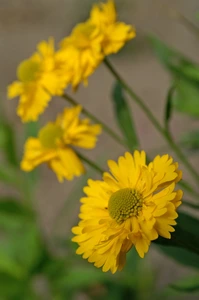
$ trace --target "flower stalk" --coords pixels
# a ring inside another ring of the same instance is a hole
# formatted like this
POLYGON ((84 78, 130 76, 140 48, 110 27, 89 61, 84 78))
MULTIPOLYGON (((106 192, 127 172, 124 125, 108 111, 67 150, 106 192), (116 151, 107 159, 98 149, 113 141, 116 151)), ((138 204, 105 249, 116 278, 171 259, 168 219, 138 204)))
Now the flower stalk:
MULTIPOLYGON (((88 117, 94 122, 95 122, 99 124, 103 127, 104 131, 105 131, 117 142, 121 145, 125 147, 127 147, 127 144, 108 126, 103 122, 96 117, 86 109, 84 108, 82 108, 82 113, 83 113, 88 117)), ((62 98, 66 100, 71 104, 74 106, 79 105, 79 103, 70 96, 66 93, 62 95, 62 98)))
POLYGON ((173 140, 166 129, 163 128, 149 109, 145 104, 141 98, 134 92, 122 78, 115 69, 106 57, 104 61, 104 62, 106 66, 109 70, 120 83, 123 87, 126 92, 128 93, 132 100, 136 102, 137 105, 141 108, 152 123, 162 136, 165 139, 172 149, 189 171, 197 182, 199 182, 199 175, 189 162, 184 154, 181 150, 173 140))
POLYGON ((80 151, 75 150, 76 153, 82 161, 83 161, 91 167, 96 171, 99 172, 100 175, 102 175, 105 171, 101 168, 95 163, 89 159, 79 152, 80 151))

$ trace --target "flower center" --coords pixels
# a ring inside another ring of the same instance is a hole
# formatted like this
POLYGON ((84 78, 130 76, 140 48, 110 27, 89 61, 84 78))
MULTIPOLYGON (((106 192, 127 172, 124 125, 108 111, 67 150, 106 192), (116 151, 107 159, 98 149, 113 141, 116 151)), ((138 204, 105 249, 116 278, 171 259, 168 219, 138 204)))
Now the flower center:
POLYGON ((143 201, 140 194, 134 190, 130 188, 126 188, 119 190, 111 195, 110 200, 109 198, 108 208, 110 216, 114 219, 119 223, 121 223, 130 217, 134 216, 138 216, 139 213, 142 209, 142 205, 143 201))
POLYGON ((88 23, 87 26, 80 24, 75 28, 74 33, 74 43, 78 49, 83 50, 89 48, 91 44, 91 37, 94 31, 95 27, 94 25, 88 23))
POLYGON ((24 82, 28 82, 33 80, 35 79, 40 66, 40 64, 34 61, 28 60, 24 60, 19 66, 17 70, 17 77, 18 77, 20 81, 24 82))
POLYGON ((63 132, 62 128, 54 124, 50 123, 48 124, 40 130, 39 135, 39 139, 43 147, 48 148, 56 148, 58 140, 62 137, 63 133, 63 132))

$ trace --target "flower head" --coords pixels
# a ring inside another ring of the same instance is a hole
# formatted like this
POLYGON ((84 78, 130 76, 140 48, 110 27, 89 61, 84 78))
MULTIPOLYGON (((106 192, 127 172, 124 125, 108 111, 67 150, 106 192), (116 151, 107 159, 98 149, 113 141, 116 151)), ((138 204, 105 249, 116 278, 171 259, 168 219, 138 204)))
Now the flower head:
POLYGON ((102 48, 104 55, 108 55, 112 53, 117 53, 124 45, 127 41, 135 37, 136 33, 134 28, 130 25, 128 25, 122 22, 117 22, 117 15, 115 7, 113 0, 108 0, 108 2, 94 5, 91 11, 90 17, 90 21, 94 24, 99 28, 103 35, 102 48))
POLYGON ((81 220, 78 225, 71 230, 76 235, 72 240, 78 244, 77 254, 81 254, 86 259, 97 267, 101 267, 104 272, 111 270, 112 273, 122 269, 125 263, 126 254, 134 245, 141 258, 148 251, 151 241, 157 239, 159 235, 165 238, 171 238, 171 234, 174 230, 173 225, 177 225, 175 220, 178 216, 176 209, 181 203, 182 194, 181 190, 175 190, 175 184, 182 178, 182 172, 178 170, 178 166, 169 155, 157 156, 148 166, 146 163, 146 155, 144 151, 141 152, 135 151, 133 157, 129 152, 119 158, 118 163, 110 160, 108 163, 111 174, 107 172, 103 174, 103 181, 94 181, 90 179, 87 186, 83 189, 87 196, 81 199, 82 204, 79 216, 81 220))
POLYGON ((102 60, 103 56, 101 50, 101 42, 103 37, 99 29, 93 24, 89 21, 82 23, 78 24, 73 30, 70 36, 65 38, 61 43, 61 49, 63 57, 63 60, 65 60, 65 70, 71 74, 71 84, 75 89, 81 81, 86 82, 87 78, 91 75, 102 60))
POLYGON ((91 149, 95 147, 97 139, 97 135, 101 132, 101 125, 91 125, 89 119, 80 120, 79 115, 81 111, 81 106, 76 106, 76 107, 64 109, 63 113, 58 116, 55 122, 50 122, 40 130, 37 138, 30 137, 26 142, 24 156, 21 163, 21 169, 28 172, 32 170, 40 164, 45 163, 55 172, 59 181, 63 181, 63 179, 72 180, 74 176, 79 176, 84 173, 84 167, 81 161, 71 146, 75 146, 88 149, 91 149))
POLYGON ((58 95, 62 94, 64 89, 66 85, 69 80, 69 73, 61 73, 60 65, 59 60, 59 56, 54 50, 54 42, 50 38, 48 42, 44 41, 38 44, 37 52, 32 55, 29 59, 22 61, 18 67, 17 72, 18 81, 14 81, 11 85, 8 86, 8 98, 20 97, 19 104, 17 109, 17 113, 21 118, 23 122, 33 121, 37 120, 39 115, 43 112, 51 99, 52 95, 58 95))

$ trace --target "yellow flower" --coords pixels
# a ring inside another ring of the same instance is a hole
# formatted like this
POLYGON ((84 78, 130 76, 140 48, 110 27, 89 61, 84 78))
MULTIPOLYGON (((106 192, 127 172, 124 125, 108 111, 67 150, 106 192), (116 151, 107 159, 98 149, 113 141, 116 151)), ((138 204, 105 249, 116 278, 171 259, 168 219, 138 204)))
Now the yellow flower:
POLYGON ((99 29, 93 24, 89 21, 82 23, 78 24, 73 30, 70 36, 62 40, 61 45, 61 51, 63 58, 65 61, 65 70, 71 74, 71 84, 75 89, 82 80, 86 83, 87 78, 91 75, 102 60, 103 56, 101 50, 101 42, 103 38, 102 34, 101 34, 99 29))
POLYGON ((107 4, 103 3, 99 5, 94 5, 91 11, 90 17, 90 21, 98 27, 101 31, 103 35, 102 48, 104 54, 107 55, 118 52, 124 45, 127 41, 135 37, 136 35, 135 29, 130 25, 128 25, 122 22, 117 22, 117 15, 115 7, 113 0, 108 0, 107 4))
POLYGON ((33 121, 37 120, 39 115, 43 112, 51 99, 52 95, 58 95, 62 94, 64 89, 66 85, 69 80, 69 73, 65 74, 61 72, 59 59, 59 55, 54 52, 54 42, 50 38, 48 42, 44 41, 38 44, 38 51, 34 54, 28 59, 23 61, 18 67, 17 72, 18 81, 14 81, 11 85, 8 86, 8 98, 20 97, 19 104, 17 109, 17 113, 21 118, 23 122, 33 121))
POLYGON ((97 135, 99 135, 101 131, 101 125, 91 125, 89 119, 80 120, 79 115, 81 111, 81 106, 77 106, 72 108, 66 108, 57 118, 55 122, 50 122, 40 130, 37 138, 30 137, 26 142, 24 156, 21 163, 21 169, 28 172, 32 170, 40 164, 45 163, 55 172, 59 181, 63 181, 63 179, 72 180, 74 176, 79 176, 85 172, 83 164, 71 146, 75 146, 88 149, 91 149, 95 147, 97 140, 97 135))
POLYGON ((157 156, 148 166, 146 163, 146 155, 144 151, 141 152, 135 151, 133 156, 128 152, 119 158, 118 163, 111 160, 108 163, 111 174, 107 172, 103 174, 103 181, 95 180, 88 180, 88 186, 83 189, 87 196, 81 199, 82 204, 79 216, 81 220, 78 225, 71 230, 76 235, 72 240, 80 245, 76 253, 82 255, 86 259, 97 267, 101 267, 104 272, 111 270, 112 273, 122 269, 125 264, 126 254, 134 245, 140 257, 143 258, 149 247, 152 240, 157 239, 159 235, 165 238, 171 239, 170 232, 174 231, 173 225, 177 225, 175 220, 178 216, 176 209, 181 203, 182 191, 180 190, 175 191, 175 184, 182 178, 182 172, 178 170, 178 166, 169 155, 157 156))

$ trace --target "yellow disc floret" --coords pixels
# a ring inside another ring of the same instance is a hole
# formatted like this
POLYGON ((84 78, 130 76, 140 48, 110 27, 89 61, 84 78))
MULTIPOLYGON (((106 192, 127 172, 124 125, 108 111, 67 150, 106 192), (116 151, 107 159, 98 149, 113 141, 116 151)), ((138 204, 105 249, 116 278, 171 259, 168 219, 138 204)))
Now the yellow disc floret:
POLYGON ((86 49, 91 47, 91 40, 96 37, 99 31, 96 28, 92 23, 88 22, 84 23, 81 23, 76 26, 73 32, 73 45, 75 46, 79 49, 86 49))
POLYGON ((50 123, 48 124, 40 130, 39 135, 39 139, 43 147, 48 148, 54 148, 56 147, 58 142, 62 136, 63 135, 63 131, 61 127, 57 126, 56 124, 50 123))
POLYGON ((37 74, 39 70, 40 64, 38 62, 28 59, 29 60, 24 60, 19 66, 17 70, 17 75, 20 81, 21 80, 23 82, 28 82, 36 79, 37 74))
POLYGON ((132 216, 138 216, 138 215, 142 208, 142 202, 143 202, 140 194, 134 190, 130 188, 125 188, 120 190, 119 190, 111 195, 108 205, 108 209, 110 216, 114 219, 119 223, 121 223, 127 219, 132 216))

